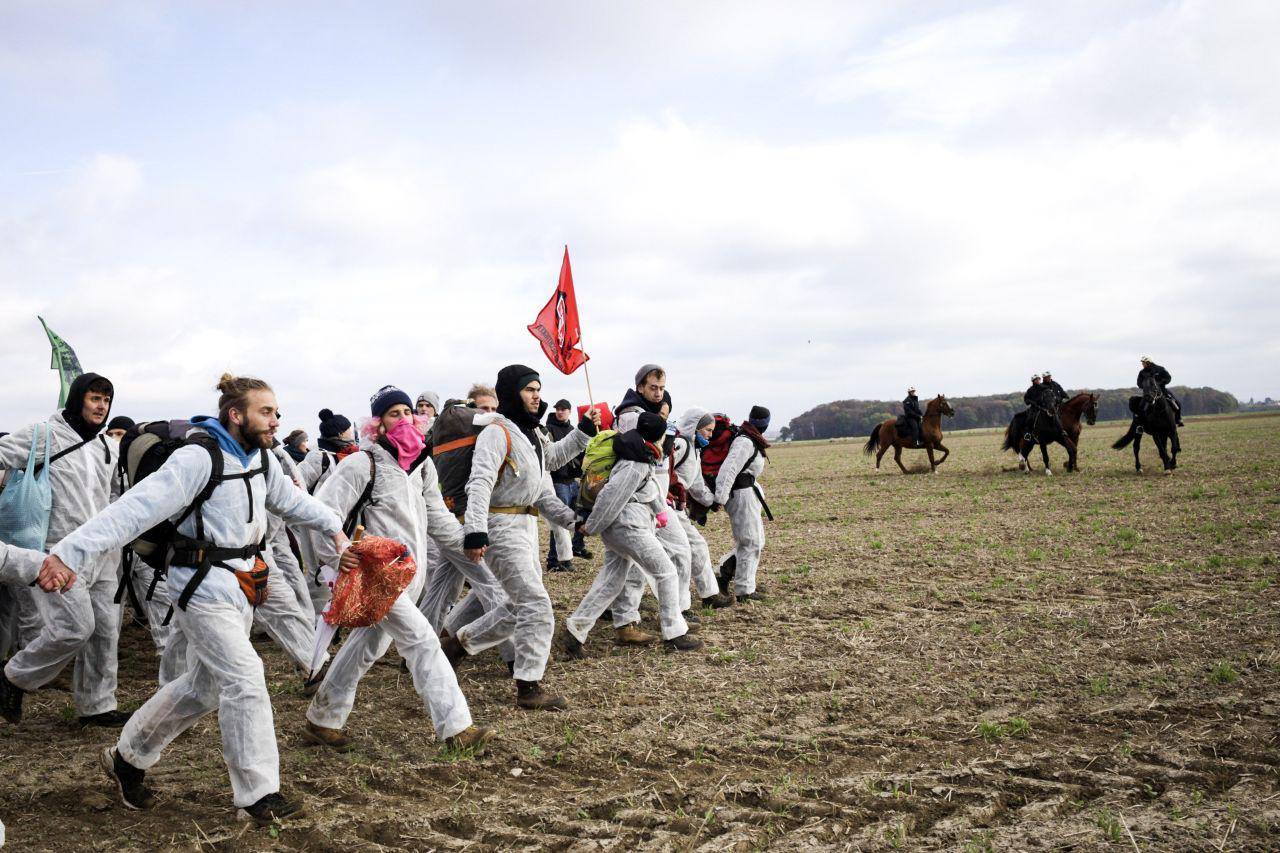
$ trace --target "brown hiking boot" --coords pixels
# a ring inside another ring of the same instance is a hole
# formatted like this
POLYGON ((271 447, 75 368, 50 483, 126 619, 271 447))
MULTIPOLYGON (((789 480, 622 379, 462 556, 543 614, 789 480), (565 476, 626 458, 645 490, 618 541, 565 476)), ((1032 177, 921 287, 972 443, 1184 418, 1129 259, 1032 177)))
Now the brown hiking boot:
POLYGON ((686 634, 664 641, 664 647, 669 651, 685 652, 690 651, 695 651, 703 648, 704 644, 701 640, 688 634, 686 634))
POLYGON ((537 710, 556 711, 567 710, 568 704, 566 700, 561 697, 550 694, 542 690, 540 682, 517 681, 517 697, 516 704, 518 708, 526 710, 537 710))
POLYGON ((577 639, 567 628, 562 628, 560 640, 560 646, 567 658, 575 660, 580 660, 586 657, 582 642, 577 639))
POLYGON ((615 629, 615 641, 621 645, 634 645, 645 646, 654 644, 658 641, 658 637, 641 629, 638 623, 632 623, 615 629))
POLYGON ((732 606, 735 602, 733 594, 719 593, 715 594, 701 599, 702 606, 717 609, 732 606))
POLYGON ((352 739, 344 734, 340 729, 334 729, 320 726, 308 721, 303 733, 304 740, 316 745, 324 746, 339 752, 346 752, 351 750, 354 746, 352 739))
POLYGON ((485 751, 486 745, 494 738, 495 734, 490 728, 473 725, 445 740, 446 747, 453 750, 472 750, 474 754, 480 754, 485 751))

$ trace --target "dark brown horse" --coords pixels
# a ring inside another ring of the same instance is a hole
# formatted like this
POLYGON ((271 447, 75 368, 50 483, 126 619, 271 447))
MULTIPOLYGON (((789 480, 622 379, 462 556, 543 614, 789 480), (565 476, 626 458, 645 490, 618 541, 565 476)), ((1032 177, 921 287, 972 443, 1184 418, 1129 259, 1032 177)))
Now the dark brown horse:
POLYGON ((863 450, 867 456, 876 451, 876 468, 880 467, 881 459, 891 446, 894 450, 894 459, 904 474, 909 473, 901 462, 902 449, 922 449, 926 451, 930 464, 930 473, 935 473, 937 468, 949 455, 949 451, 942 442, 941 415, 954 416, 954 411, 944 396, 940 394, 928 403, 921 425, 923 447, 913 446, 911 437, 897 435, 896 418, 888 419, 874 428, 863 450), (935 461, 934 449, 943 451, 943 456, 935 461))
POLYGON ((1020 412, 1014 415, 1005 433, 1002 449, 1015 451, 1018 455, 1019 469, 1031 473, 1027 455, 1037 444, 1041 448, 1045 474, 1052 475, 1047 448, 1050 443, 1058 442, 1068 450, 1068 459, 1065 466, 1067 471, 1078 471, 1078 443, 1082 428, 1082 417, 1091 425, 1096 422, 1098 399, 1096 394, 1079 393, 1063 404, 1058 411, 1062 429, 1060 432, 1049 416, 1041 414, 1033 430, 1027 429, 1027 412, 1020 412))

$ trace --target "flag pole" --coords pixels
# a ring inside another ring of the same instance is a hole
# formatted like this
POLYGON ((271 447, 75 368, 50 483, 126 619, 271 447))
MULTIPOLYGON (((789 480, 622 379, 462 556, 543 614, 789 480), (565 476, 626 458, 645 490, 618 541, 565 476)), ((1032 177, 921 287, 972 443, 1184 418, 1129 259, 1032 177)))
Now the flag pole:
MULTIPOLYGON (((590 381, 588 363, 584 361, 582 366, 587 387, 590 407, 594 408, 594 398, 590 381)), ((578 346, 585 354, 585 347, 583 343, 581 329, 581 323, 579 322, 578 334, 579 338, 578 342, 578 346)), ((566 260, 568 256, 568 248, 566 243, 564 248, 566 260)), ((576 303, 576 288, 575 290, 575 305, 576 303)))

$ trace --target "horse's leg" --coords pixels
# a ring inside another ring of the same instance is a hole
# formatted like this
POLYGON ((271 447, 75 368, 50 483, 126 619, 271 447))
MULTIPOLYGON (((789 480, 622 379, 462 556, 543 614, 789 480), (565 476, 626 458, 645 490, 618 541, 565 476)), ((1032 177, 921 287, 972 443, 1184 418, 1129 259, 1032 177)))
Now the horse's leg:
POLYGON ((925 447, 930 465, 930 473, 936 473, 937 464, 934 459, 933 448, 932 444, 926 444, 925 447))
POLYGON ((876 457, 876 467, 878 470, 881 466, 881 461, 888 449, 890 445, 881 441, 876 457))
POLYGON ((1167 475, 1172 474, 1172 468, 1169 456, 1166 447, 1167 437, 1163 434, 1159 434, 1155 436, 1155 442, 1163 464, 1164 472, 1167 475))
POLYGON ((1046 476, 1052 476, 1051 464, 1048 452, 1048 444, 1040 440, 1039 445, 1042 455, 1044 466, 1044 472, 1046 476))
POLYGON ((1064 435, 1061 442, 1068 452, 1067 471, 1076 471, 1077 445, 1070 435, 1064 435))
POLYGON ((902 445, 895 441, 894 445, 895 460, 902 472, 902 473, 907 474, 909 473, 901 461, 902 445))
POLYGON ((949 455, 949 450, 939 441, 935 446, 943 451, 943 456, 937 461, 937 465, 941 465, 946 460, 949 455))
POLYGON ((1133 450, 1135 462, 1135 466, 1137 473, 1142 473, 1142 468, 1140 456, 1140 447, 1143 434, 1142 432, 1136 432, 1133 443, 1133 450))
POLYGON ((1026 438, 1024 434, 1019 440, 1017 449, 1019 462, 1019 469, 1025 473, 1030 474, 1030 467, 1027 455, 1031 449, 1027 447, 1026 438))

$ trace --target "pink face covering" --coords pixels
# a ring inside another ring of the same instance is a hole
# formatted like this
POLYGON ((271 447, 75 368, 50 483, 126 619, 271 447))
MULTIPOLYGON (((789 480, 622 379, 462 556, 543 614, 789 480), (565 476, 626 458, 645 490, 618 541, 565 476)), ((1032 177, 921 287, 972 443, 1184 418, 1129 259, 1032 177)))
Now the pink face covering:
POLYGON ((412 419, 408 418, 402 418, 386 434, 387 439, 396 449, 399 464, 406 472, 418 457, 425 446, 425 438, 412 419))

